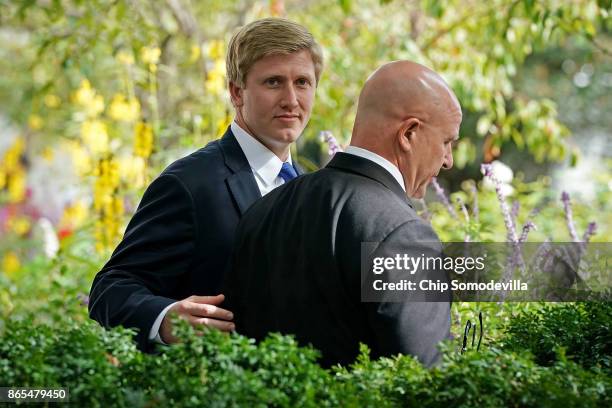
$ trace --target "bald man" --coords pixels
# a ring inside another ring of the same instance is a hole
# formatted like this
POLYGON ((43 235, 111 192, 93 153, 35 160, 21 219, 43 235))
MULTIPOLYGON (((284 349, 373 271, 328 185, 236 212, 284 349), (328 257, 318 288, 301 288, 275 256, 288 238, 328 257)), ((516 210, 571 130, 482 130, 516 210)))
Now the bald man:
POLYGON ((270 331, 295 335, 301 345, 311 344, 322 352, 321 365, 350 364, 359 353, 359 343, 368 344, 373 357, 394 355, 399 353, 415 355, 424 365, 431 366, 439 360, 438 342, 449 337, 450 321, 450 301, 424 302, 415 295, 381 292, 373 300, 366 288, 369 280, 362 277, 362 243, 374 243, 374 249, 367 256, 393 257, 396 251, 413 255, 438 256, 442 250, 439 240, 432 227, 417 215, 408 197, 422 198, 429 182, 440 170, 453 167, 452 142, 457 139, 462 116, 457 98, 439 75, 424 66, 408 61, 395 61, 382 66, 368 78, 360 95, 350 146, 342 153, 337 153, 326 167, 314 173, 302 176, 270 193, 251 207, 239 224, 232 265, 225 282, 228 306, 234 313, 237 332, 262 340, 270 331))

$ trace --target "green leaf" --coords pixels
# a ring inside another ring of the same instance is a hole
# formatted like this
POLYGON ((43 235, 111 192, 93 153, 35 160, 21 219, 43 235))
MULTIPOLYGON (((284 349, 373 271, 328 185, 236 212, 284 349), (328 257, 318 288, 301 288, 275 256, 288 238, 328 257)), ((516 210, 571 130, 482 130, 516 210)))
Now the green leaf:
POLYGON ((342 9, 345 14, 349 14, 351 12, 352 6, 352 0, 338 0, 338 2, 342 9))

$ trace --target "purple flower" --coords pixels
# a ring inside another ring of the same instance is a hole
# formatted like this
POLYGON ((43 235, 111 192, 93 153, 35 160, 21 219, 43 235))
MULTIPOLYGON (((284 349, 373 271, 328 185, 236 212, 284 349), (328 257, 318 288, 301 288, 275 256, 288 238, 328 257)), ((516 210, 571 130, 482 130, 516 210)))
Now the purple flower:
POLYGON ((591 237, 595 234, 597 229, 597 225, 596 222, 590 222, 583 236, 583 240, 584 244, 589 242, 591 237))
MULTIPOLYGON (((463 201, 460 197, 457 197, 457 202, 459 205, 463 215, 465 219, 466 227, 469 227, 470 217, 469 219, 469 214, 465 205, 463 201)), ((464 238, 464 242, 470 242, 471 238, 468 232, 467 231, 464 238)))
POLYGON ((342 152, 343 150, 340 146, 336 139, 333 135, 331 131, 321 131, 320 134, 320 138, 324 140, 328 145, 328 154, 331 159, 337 152, 342 152))
POLYGON ((504 222, 507 230, 507 237, 509 242, 518 242, 517 232, 509 209, 504 196, 502 189, 502 184, 493 174, 493 169, 491 164, 482 164, 481 169, 484 175, 490 179, 494 183, 497 196, 501 209, 504 218, 504 222))
POLYGON ((478 222, 479 218, 479 211, 478 196, 478 192, 475 181, 474 183, 470 183, 473 196, 473 206, 472 213, 475 221, 478 222))
POLYGON ((518 200, 515 200, 512 204, 511 214, 513 219, 513 220, 517 220, 520 208, 520 204, 518 200))
POLYGON ((571 238, 575 242, 580 242, 574 223, 569 194, 564 190, 561 195, 561 199, 563 203, 564 209, 567 228, 568 228, 571 238))
POLYGON ((436 177, 433 177, 431 183, 437 195, 443 203, 448 211, 451 215, 452 217, 458 219, 458 216, 455 210, 450 203, 450 202, 443 189, 439 184, 436 177))
POLYGON ((493 175, 493 169, 491 164, 487 163, 483 163, 482 165, 481 163, 481 170, 486 177, 492 177, 493 175))
POLYGON ((466 222, 469 222, 470 220, 469 214, 463 200, 459 197, 458 196, 456 200, 460 207, 461 211, 464 216, 466 222))
POLYGON ((84 306, 88 306, 89 302, 89 296, 86 295, 82 293, 79 293, 77 296, 77 300, 79 300, 81 305, 84 306))
POLYGON ((522 243, 526 241, 528 233, 533 229, 537 229, 536 225, 531 221, 527 221, 523 226, 521 235, 519 238, 519 242, 522 243))

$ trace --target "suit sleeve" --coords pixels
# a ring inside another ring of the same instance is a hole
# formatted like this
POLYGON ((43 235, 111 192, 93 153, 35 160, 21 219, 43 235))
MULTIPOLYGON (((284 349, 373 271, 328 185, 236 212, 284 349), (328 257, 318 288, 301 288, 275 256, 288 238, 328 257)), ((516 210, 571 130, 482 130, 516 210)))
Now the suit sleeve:
POLYGON ((177 299, 170 297, 176 294, 177 285, 181 278, 187 275, 193 261, 197 235, 193 198, 179 178, 172 174, 162 174, 147 189, 137 210, 127 227, 125 235, 107 263, 94 279, 90 293, 89 313, 91 318, 108 328, 120 325, 138 329, 136 339, 141 350, 149 351, 153 345, 147 340, 150 330, 158 314, 177 299))
MULTIPOLYGON (((392 355, 400 353, 416 356, 423 365, 432 366, 440 360, 440 353, 437 347, 438 343, 450 337, 450 300, 447 293, 436 297, 425 297, 423 291, 411 292, 399 292, 388 290, 378 293, 379 301, 365 304, 368 323, 371 331, 372 349, 374 355, 392 355)), ((441 256, 441 246, 435 232, 421 220, 412 220, 401 225, 388 235, 372 256, 396 258, 396 254, 405 254, 413 258, 436 257, 441 256)), ((386 282, 395 282, 405 279, 418 283, 421 279, 447 279, 445 272, 424 270, 420 269, 411 275, 402 270, 383 273, 380 277, 386 282)))

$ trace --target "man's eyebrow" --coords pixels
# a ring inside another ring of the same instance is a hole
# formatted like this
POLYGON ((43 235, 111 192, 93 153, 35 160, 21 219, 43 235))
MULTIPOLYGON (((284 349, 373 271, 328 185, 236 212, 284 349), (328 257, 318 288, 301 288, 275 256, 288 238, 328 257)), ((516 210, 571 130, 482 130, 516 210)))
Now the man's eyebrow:
POLYGON ((286 77, 280 74, 267 74, 269 75, 265 75, 260 78, 261 81, 267 81, 272 79, 281 81, 286 80, 286 77))

